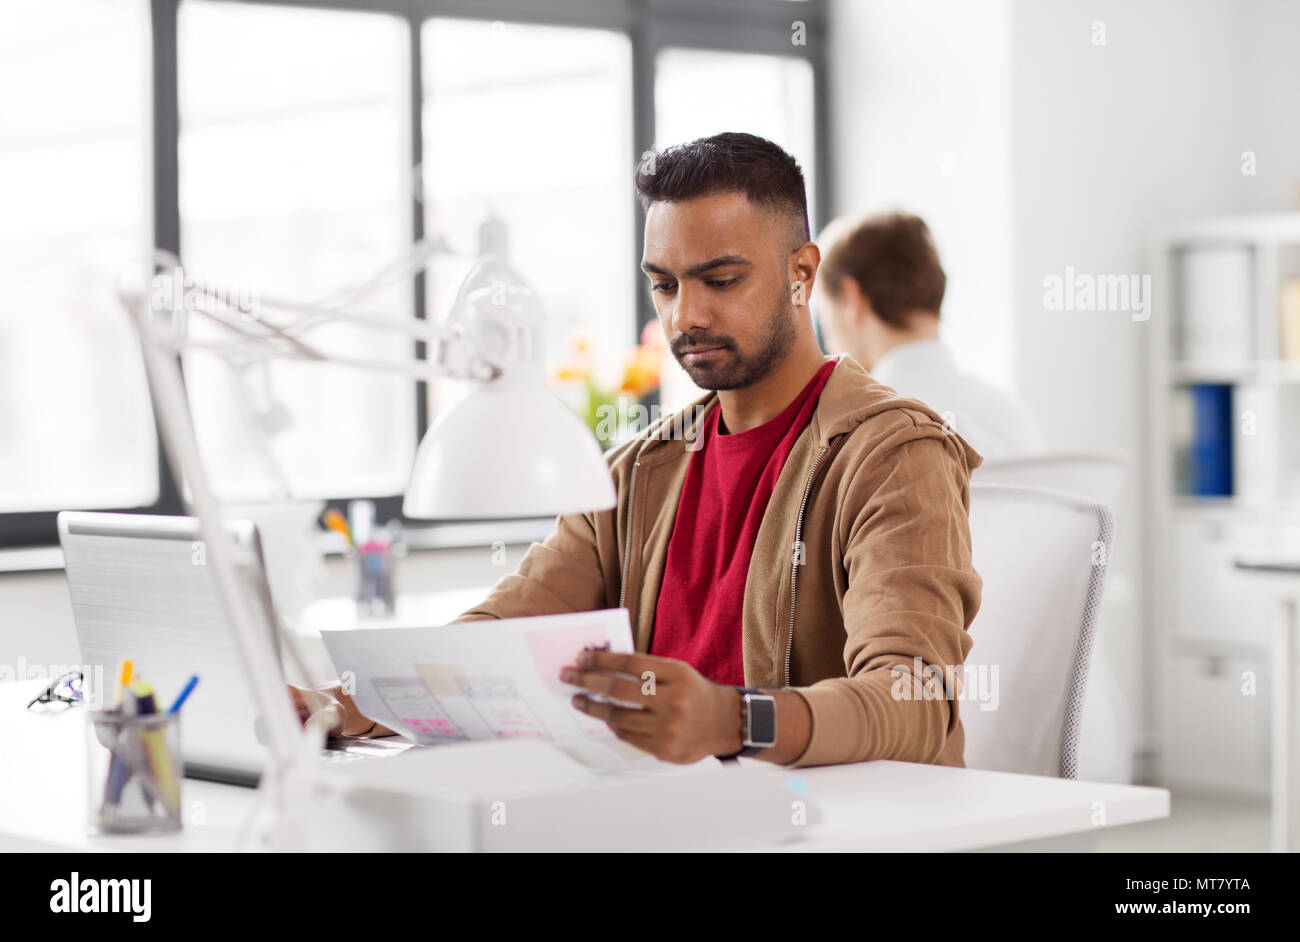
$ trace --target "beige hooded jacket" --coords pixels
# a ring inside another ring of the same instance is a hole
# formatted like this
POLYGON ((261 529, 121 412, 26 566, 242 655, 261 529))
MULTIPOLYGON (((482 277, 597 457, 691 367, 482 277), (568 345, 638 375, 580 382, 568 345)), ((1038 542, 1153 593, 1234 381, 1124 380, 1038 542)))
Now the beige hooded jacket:
MULTIPOLYGON (((741 616, 745 681, 751 688, 793 687, 811 707, 812 725, 810 744, 793 765, 810 766, 883 758, 961 766, 965 739, 952 686, 973 643, 967 631, 980 605, 981 581, 973 566, 968 522, 970 473, 983 459, 930 408, 877 382, 851 357, 841 356, 776 483, 751 559, 741 616)), ((624 606, 629 610, 637 652, 649 651, 668 547, 687 468, 707 411, 718 406, 715 392, 679 413, 665 418, 606 456, 617 484, 618 506, 607 511, 561 516, 546 542, 533 544, 515 573, 500 580, 484 602, 461 615, 461 619, 551 614, 624 606)))

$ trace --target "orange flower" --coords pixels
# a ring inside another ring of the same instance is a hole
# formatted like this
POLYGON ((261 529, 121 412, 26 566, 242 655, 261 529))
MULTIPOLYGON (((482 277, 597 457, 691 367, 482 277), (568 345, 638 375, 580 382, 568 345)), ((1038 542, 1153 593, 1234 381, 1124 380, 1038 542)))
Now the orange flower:
POLYGON ((552 378, 554 382, 566 384, 580 384, 586 382, 589 374, 586 364, 570 362, 562 364, 555 369, 552 378))
POLYGON ((663 348, 645 344, 637 347, 625 368, 620 390, 621 393, 640 398, 659 387, 663 348))

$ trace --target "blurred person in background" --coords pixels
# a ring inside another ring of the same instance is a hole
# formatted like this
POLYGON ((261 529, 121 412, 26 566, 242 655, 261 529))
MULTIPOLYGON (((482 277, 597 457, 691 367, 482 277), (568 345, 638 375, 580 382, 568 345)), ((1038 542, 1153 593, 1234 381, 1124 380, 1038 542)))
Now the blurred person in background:
POLYGON ((940 311, 947 280, 927 225, 917 216, 895 211, 852 222, 840 219, 830 224, 817 240, 823 254, 814 305, 829 353, 847 352, 866 368, 876 380, 894 388, 902 396, 921 400, 946 418, 950 425, 987 459, 1014 458, 1041 451, 1041 436, 1025 405, 1016 397, 960 370, 939 336, 940 311))

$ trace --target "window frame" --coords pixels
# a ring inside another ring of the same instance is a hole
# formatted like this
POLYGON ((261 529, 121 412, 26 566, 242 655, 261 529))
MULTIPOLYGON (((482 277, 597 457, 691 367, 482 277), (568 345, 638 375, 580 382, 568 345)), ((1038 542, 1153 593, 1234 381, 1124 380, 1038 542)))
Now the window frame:
MULTIPOLYGON (((813 69, 813 128, 816 192, 809 195, 812 209, 820 221, 829 218, 831 167, 827 136, 826 0, 225 0, 234 3, 394 15, 406 22, 410 39, 410 167, 422 166, 424 152, 422 23, 431 18, 453 18, 537 25, 602 29, 623 33, 631 42, 632 128, 628 196, 634 205, 634 244, 638 257, 643 249, 644 216, 630 185, 631 168, 638 157, 653 146, 655 123, 655 65, 659 52, 669 47, 780 55, 808 61, 813 69), (790 38, 795 20, 804 23, 805 45, 795 46, 790 38)), ((184 0, 150 0, 153 245, 181 256, 179 193, 179 108, 177 80, 178 12, 184 0)), ((57 511, 0 513, 0 548, 57 545, 57 511)), ((158 499, 148 506, 102 509, 114 512, 175 515, 187 512, 160 434, 158 440, 158 499)), ((408 519, 401 513, 402 495, 360 494, 328 499, 325 505, 341 509, 352 499, 374 500, 378 519, 399 518, 406 527, 436 530, 441 524, 408 519)), ((643 327, 656 317, 637 266, 630 262, 627 276, 635 282, 636 327, 628 343, 635 343, 643 327)), ((427 381, 415 380, 417 444, 430 424, 427 381)), ((418 319, 428 319, 424 273, 413 278, 413 315, 418 319)), ((425 236, 422 204, 412 199, 412 239, 425 236)), ((425 358, 425 343, 416 341, 414 355, 425 358)))

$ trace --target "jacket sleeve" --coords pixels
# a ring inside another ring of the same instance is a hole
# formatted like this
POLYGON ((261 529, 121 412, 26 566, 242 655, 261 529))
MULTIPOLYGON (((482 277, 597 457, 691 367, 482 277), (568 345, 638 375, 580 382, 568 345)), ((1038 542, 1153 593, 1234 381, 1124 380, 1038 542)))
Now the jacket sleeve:
POLYGON ((597 513, 559 515, 552 533, 542 542, 532 544, 515 572, 502 578, 492 589, 484 601, 458 616, 457 621, 542 615, 597 610, 605 607, 605 578, 598 553, 595 532, 598 517, 613 511, 604 511, 597 513))
POLYGON ((960 687, 962 666, 972 644, 968 629, 980 605, 981 581, 973 566, 969 523, 969 471, 960 446, 937 430, 920 427, 884 444, 855 470, 837 513, 847 586, 843 598, 845 677, 827 679, 797 690, 812 711, 811 742, 793 765, 806 766, 884 759, 931 763, 939 759, 950 736, 958 731, 958 700, 944 694, 960 687))
MULTIPOLYGON (((619 572, 605 572, 601 557, 610 558, 608 548, 616 542, 617 507, 601 511, 560 515, 551 534, 542 542, 532 544, 514 573, 501 578, 483 602, 462 613, 454 620, 462 621, 582 612, 613 607, 609 591, 617 593, 619 572), (607 552, 602 554, 602 540, 607 552)), ((640 445, 640 439, 633 439, 605 453, 621 504, 622 492, 617 468, 620 460, 640 445)))

